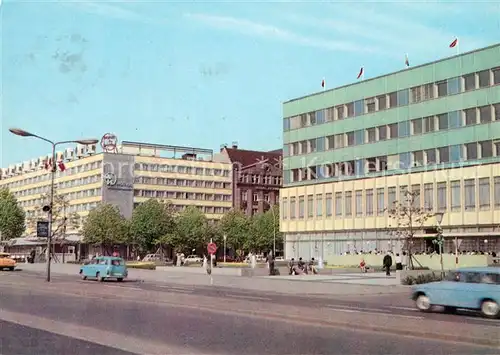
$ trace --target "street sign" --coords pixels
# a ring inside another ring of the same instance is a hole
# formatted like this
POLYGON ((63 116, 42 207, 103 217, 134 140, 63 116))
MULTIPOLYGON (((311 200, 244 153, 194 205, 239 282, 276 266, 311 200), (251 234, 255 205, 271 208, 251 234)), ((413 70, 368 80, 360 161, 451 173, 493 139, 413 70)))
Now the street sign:
POLYGON ((215 243, 209 243, 207 247, 207 250, 209 254, 214 255, 216 252, 217 251, 217 247, 215 243))
POLYGON ((37 221, 37 237, 40 238, 48 238, 49 236, 49 223, 46 221, 37 221))

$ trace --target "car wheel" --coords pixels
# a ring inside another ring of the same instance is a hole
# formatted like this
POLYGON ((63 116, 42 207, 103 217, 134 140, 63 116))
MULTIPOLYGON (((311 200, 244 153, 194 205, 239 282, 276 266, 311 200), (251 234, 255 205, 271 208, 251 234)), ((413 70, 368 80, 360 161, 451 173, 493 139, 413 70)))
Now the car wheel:
POLYGON ((420 294, 416 299, 415 303, 417 308, 418 309, 423 312, 428 312, 432 309, 432 305, 429 297, 423 294, 420 294))
POLYGON ((10 267, 9 269, 10 271, 14 271, 15 268, 14 267, 10 267))
POLYGON ((96 273, 96 278, 99 282, 103 282, 104 281, 104 277, 101 277, 99 272, 96 273))
POLYGON ((117 278, 118 283, 119 282, 122 282, 123 280, 123 278, 117 278))
POLYGON ((500 316, 500 307, 498 303, 492 300, 484 300, 481 305, 481 312, 484 317, 491 318, 499 318, 500 316))

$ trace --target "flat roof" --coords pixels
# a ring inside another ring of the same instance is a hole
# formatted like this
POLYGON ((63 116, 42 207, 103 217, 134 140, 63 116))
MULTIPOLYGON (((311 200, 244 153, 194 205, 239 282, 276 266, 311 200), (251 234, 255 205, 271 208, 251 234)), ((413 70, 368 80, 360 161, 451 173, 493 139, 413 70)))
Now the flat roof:
POLYGON ((415 66, 413 66, 393 72, 388 73, 364 80, 355 82, 330 89, 313 93, 296 98, 288 100, 282 103, 285 104, 300 100, 317 95, 323 94, 327 92, 331 92, 339 89, 357 85, 363 83, 376 80, 392 75, 399 73, 408 71, 427 66, 455 58, 490 49, 500 45, 500 42, 492 45, 467 52, 462 53, 447 57, 415 66))
POLYGON ((130 141, 122 141, 120 145, 137 148, 145 148, 162 150, 167 151, 183 152, 187 153, 200 154, 213 154, 214 151, 212 149, 200 148, 180 146, 166 145, 150 143, 146 143, 130 141))

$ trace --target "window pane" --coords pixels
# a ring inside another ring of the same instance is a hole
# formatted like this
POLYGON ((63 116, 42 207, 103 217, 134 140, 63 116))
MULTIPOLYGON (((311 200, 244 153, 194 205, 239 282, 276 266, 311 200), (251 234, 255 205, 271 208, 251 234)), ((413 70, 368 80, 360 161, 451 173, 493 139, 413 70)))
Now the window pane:
POLYGON ((387 138, 387 127, 385 126, 380 126, 379 128, 378 126, 379 136, 379 140, 386 140, 387 138))
POLYGON ((494 111, 494 119, 495 121, 500 120, 500 102, 499 104, 495 104, 493 105, 494 111))
POLYGON ((304 200, 304 196, 299 196, 299 213, 298 217, 300 218, 304 218, 305 214, 304 213, 305 206, 304 205, 305 201, 304 200))
POLYGON ((327 192, 325 201, 326 209, 326 215, 327 217, 332 216, 332 202, 333 204, 332 197, 332 193, 328 193, 327 192))
POLYGON ((348 103, 347 105, 346 103, 347 113, 347 117, 353 117, 354 115, 354 103, 348 103))
POLYGON ((359 100, 354 103, 354 114, 355 116, 362 115, 364 112, 364 100, 359 100))
POLYGON ((376 128, 370 128, 368 129, 367 130, 367 134, 368 142, 371 143, 376 141, 376 128))
POLYGON ((342 192, 339 192, 335 193, 335 215, 338 216, 342 216, 343 207, 342 202, 342 192))
POLYGON ((317 123, 316 120, 316 112, 310 112, 309 114, 308 112, 309 120, 309 124, 311 125, 315 125, 317 123))
POLYGON ((476 160, 478 157, 477 143, 470 143, 465 145, 466 148, 467 160, 476 160))
POLYGON ((390 108, 397 107, 397 93, 395 92, 388 94, 389 100, 389 106, 390 108))
POLYGON ((500 67, 492 70, 493 72, 493 84, 495 85, 500 84, 500 67))
POLYGON ((436 150, 434 149, 430 149, 425 151, 426 159, 426 164, 428 165, 432 165, 436 163, 437 162, 436 157, 436 150))
POLYGON ((398 137, 398 124, 396 123, 392 124, 391 124, 387 127, 389 127, 390 138, 393 139, 398 137))
POLYGON ((396 200, 396 187, 389 187, 388 190, 388 208, 394 208, 394 203, 396 200))
POLYGON ((430 117, 426 117, 423 119, 424 133, 436 131, 435 130, 435 123, 434 116, 428 116, 430 117))
POLYGON ((398 91, 398 106, 404 106, 409 104, 409 90, 407 89, 403 90, 398 91))
POLYGON ((355 175, 358 176, 363 176, 364 174, 364 168, 365 166, 363 158, 355 161, 355 175))
POLYGON ((494 177, 494 201, 495 209, 499 209, 500 207, 500 178, 499 176, 495 176, 497 177, 494 177))
POLYGON ((454 111, 448 113, 449 125, 450 128, 458 128, 462 125, 461 112, 462 111, 454 111))
POLYGON ((479 181, 479 205, 480 209, 486 210, 490 209, 490 179, 488 178, 480 178, 479 181))
POLYGON ((449 147, 440 147, 442 148, 438 148, 439 154, 439 162, 442 163, 446 163, 450 161, 449 147))
POLYGON ((323 214, 323 197, 321 194, 317 194, 316 197, 316 215, 317 217, 321 217, 323 214))
POLYGON ((387 100, 385 95, 382 95, 377 97, 378 105, 379 106, 378 109, 381 110, 385 110, 387 107, 387 100))
POLYGON ((422 166, 424 165, 424 152, 422 151, 414 151, 413 154, 413 162, 415 167, 422 166))
POLYGON ((433 192, 434 192, 432 183, 426 183, 428 184, 424 184, 424 208, 427 210, 433 210, 434 208, 434 197, 433 192))
POLYGON ((364 130, 358 130, 354 132, 354 145, 359 145, 364 143, 364 130))
POLYGON ((291 197, 290 200, 290 215, 291 219, 295 219, 296 217, 296 204, 295 197, 291 197))
POLYGON ((453 181, 450 183, 451 191, 451 210, 454 211, 459 211, 461 208, 461 196, 460 185, 460 181, 453 181))
POLYGON ((491 107, 489 104, 488 106, 484 106, 479 108, 480 122, 481 123, 487 123, 492 121, 492 112, 491 107))
POLYGON ((472 108, 464 110, 465 114, 465 124, 468 125, 472 125, 477 124, 477 115, 476 108, 472 108))
POLYGON ((481 88, 485 87, 490 86, 490 72, 489 70, 485 70, 478 73, 479 83, 479 87, 481 88))
POLYGON ((446 187, 446 183, 442 182, 437 184, 437 208, 439 212, 443 212, 446 211, 447 205, 446 187))
POLYGON ((398 136, 401 137, 406 137, 410 135, 410 121, 404 121, 398 123, 398 136))
POLYGON ((317 124, 321 124, 325 122, 325 111, 323 110, 318 110, 320 111, 316 111, 316 122, 317 124))
POLYGON ((283 121, 283 127, 284 131, 286 131, 290 130, 290 118, 285 118, 283 121))
POLYGON ((411 168, 411 152, 406 152, 408 153, 402 153, 399 155, 400 163, 400 169, 407 169, 411 168))
POLYGON ((287 198, 283 198, 282 203, 281 209, 282 213, 282 219, 287 219, 288 217, 288 203, 287 198))
POLYGON ((492 141, 484 141, 479 143, 481 151, 481 158, 489 158, 493 156, 493 146, 492 141))
POLYGON ((418 119, 416 119, 412 120, 412 125, 413 135, 421 134, 423 131, 422 123, 422 119, 420 118, 418 119))
POLYGON ((352 192, 348 191, 350 192, 345 192, 345 216, 352 216, 352 192))
POLYGON ((468 180, 464 180, 464 204, 465 210, 471 211, 470 210, 475 210, 475 180, 473 179, 466 179, 468 180))
POLYGON ((345 113, 344 106, 342 105, 337 107, 336 106, 337 114, 337 119, 340 120, 344 119, 345 117, 345 113))
POLYGON ((316 139, 316 150, 319 152, 321 152, 325 150, 325 137, 320 137, 316 139))
POLYGON ((447 84, 448 95, 456 94, 460 92, 460 78, 456 77, 458 78, 454 78, 448 79, 447 84))
MULTIPOLYGON (((384 213, 386 206, 385 207, 384 192, 384 188, 378 188, 377 191, 377 214, 378 216, 382 216, 384 213)), ((500 205, 500 182, 499 184, 499 207, 500 205)))
POLYGON ((414 200, 413 204, 415 208, 420 208, 421 206, 421 186, 420 184, 416 184, 411 186, 411 191, 417 194, 415 195, 414 196, 414 200))
POLYGON ((437 85, 438 97, 442 97, 447 95, 447 82, 445 81, 441 81, 443 82, 439 82, 435 85, 437 85))
POLYGON ((476 88, 475 79, 475 74, 473 73, 471 74, 465 75, 463 76, 464 80, 464 90, 467 91, 473 90, 476 88))
POLYGON ((376 108, 375 98, 370 98, 365 100, 366 110, 367 113, 370 113, 375 112, 376 108))
POLYGON ((357 190, 355 193, 355 209, 356 217, 361 217, 363 214, 362 194, 362 190, 357 190))
POLYGON ((335 149, 342 148, 345 146, 345 141, 344 134, 338 134, 336 135, 335 136, 335 149))
POLYGON ((439 130, 445 130, 449 128, 448 121, 448 114, 440 114, 442 115, 438 115, 438 124, 439 130))
POLYGON ((366 209, 365 214, 366 212, 366 216, 373 216, 373 192, 374 190, 372 189, 368 189, 370 190, 366 190, 366 199, 365 203, 366 209))
POLYGON ((453 145, 455 146, 450 146, 450 161, 453 162, 460 162, 462 159, 462 146, 460 145, 453 145))

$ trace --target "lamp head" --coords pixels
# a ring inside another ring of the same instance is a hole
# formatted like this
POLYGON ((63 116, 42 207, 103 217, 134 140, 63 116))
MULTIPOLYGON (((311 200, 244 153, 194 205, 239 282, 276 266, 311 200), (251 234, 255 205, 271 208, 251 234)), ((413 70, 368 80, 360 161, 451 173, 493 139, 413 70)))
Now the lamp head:
POLYGON ((24 130, 17 128, 9 128, 9 131, 14 134, 23 137, 31 137, 35 135, 24 130))

